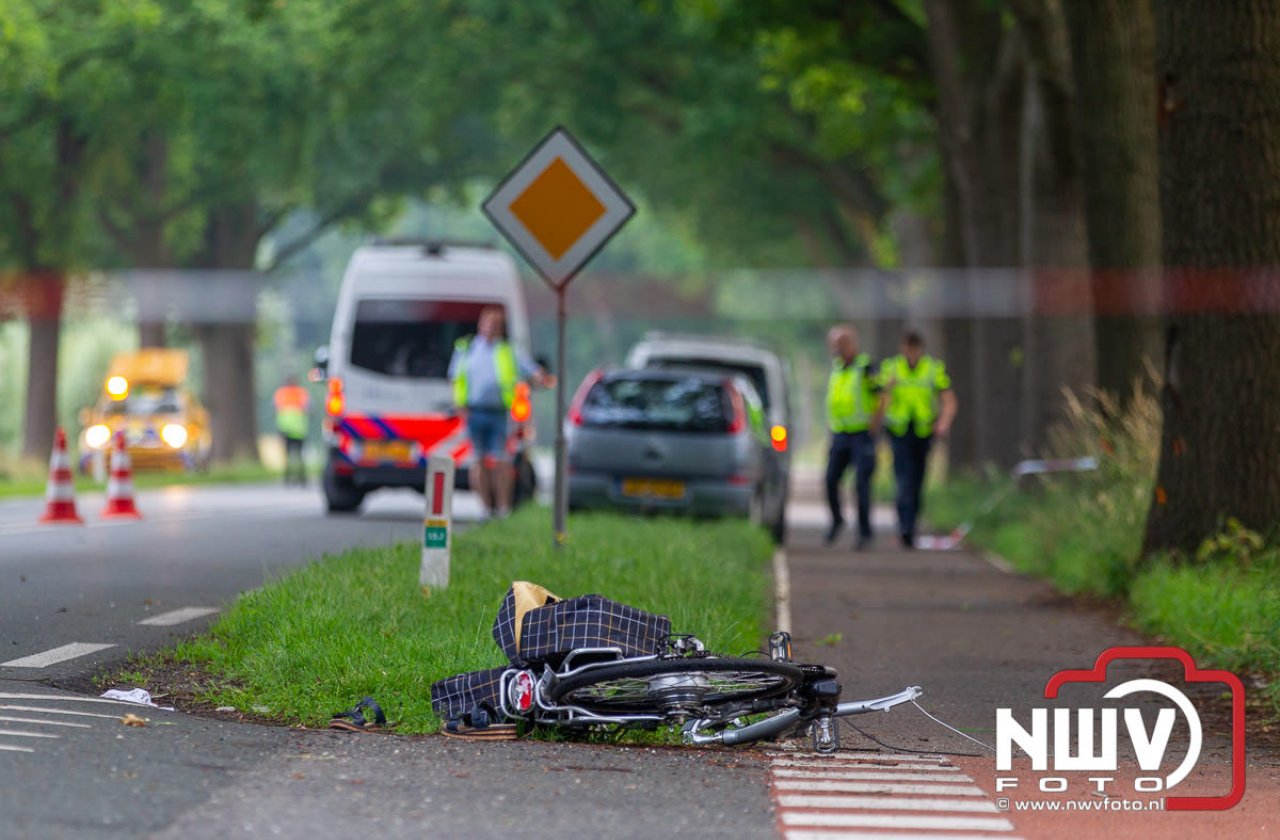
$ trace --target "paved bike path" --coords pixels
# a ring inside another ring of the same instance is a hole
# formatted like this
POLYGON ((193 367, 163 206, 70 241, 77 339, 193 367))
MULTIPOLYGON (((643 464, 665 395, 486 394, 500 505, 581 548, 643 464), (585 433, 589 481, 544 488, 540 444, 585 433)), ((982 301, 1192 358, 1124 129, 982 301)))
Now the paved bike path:
MULTIPOLYGON (((830 664, 840 670, 844 699, 876 697, 894 693, 908 685, 921 685, 926 691, 919 703, 932 714, 988 744, 994 743, 995 708, 1010 707, 1019 721, 1029 721, 1031 707, 1042 706, 1047 678, 1066 668, 1089 668, 1099 653, 1111 646, 1143 644, 1147 641, 1123 626, 1115 610, 1078 604, 1039 580, 1010 573, 1000 562, 975 551, 933 552, 901 550, 892 537, 892 514, 886 509, 877 509, 877 541, 870 551, 854 551, 847 530, 837 545, 827 548, 821 543, 825 514, 817 504, 799 501, 787 550, 796 657, 830 664)), ((923 836, 951 836, 967 827, 974 836, 1066 837, 1137 836, 1157 829, 1163 838, 1204 836, 1206 825, 1243 837, 1273 836, 1280 827, 1280 758, 1251 750, 1248 763, 1248 793, 1242 808, 1214 815, 1211 824, 1176 813, 1126 814, 999 813, 1009 827, 983 829, 972 813, 939 811, 934 816, 956 818, 954 827, 929 829, 930 819, 901 819, 901 804, 878 809, 857 805, 851 828, 824 827, 795 837, 880 837, 888 827, 914 828, 923 836), (867 819, 867 813, 899 819, 867 819)), ((990 754, 905 704, 892 711, 848 719, 867 734, 844 727, 843 749, 889 753, 907 749, 947 757, 984 790, 986 802, 1000 799, 994 788, 995 764, 990 754)), ((1229 743, 1219 727, 1207 726, 1203 759, 1208 784, 1225 777, 1230 760, 1229 743)), ((1142 664, 1114 663, 1109 672, 1112 677, 1152 676, 1142 664)), ((1022 783, 1034 786, 1036 781, 1029 772, 1022 783)), ((789 826, 780 823, 780 832, 790 837, 789 826)), ((1119 782, 1132 781, 1121 769, 1119 782)))

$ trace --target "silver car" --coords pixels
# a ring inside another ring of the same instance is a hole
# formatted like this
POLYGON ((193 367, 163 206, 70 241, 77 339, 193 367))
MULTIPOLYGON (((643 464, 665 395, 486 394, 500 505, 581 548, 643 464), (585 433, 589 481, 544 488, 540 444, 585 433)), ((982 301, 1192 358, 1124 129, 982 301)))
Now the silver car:
POLYGON ((572 509, 619 508, 641 511, 668 511, 710 516, 749 516, 761 521, 763 511, 774 508, 785 489, 775 480, 776 472, 764 469, 769 440, 759 399, 752 385, 744 376, 715 371, 645 369, 597 372, 587 377, 579 388, 568 414, 566 435, 567 443, 569 504, 572 509))

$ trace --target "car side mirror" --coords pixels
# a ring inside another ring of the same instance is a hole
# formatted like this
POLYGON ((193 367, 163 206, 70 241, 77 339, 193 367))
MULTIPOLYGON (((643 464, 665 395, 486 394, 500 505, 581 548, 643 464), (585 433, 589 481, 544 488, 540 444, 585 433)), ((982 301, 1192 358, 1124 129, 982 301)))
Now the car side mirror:
POLYGON ((315 383, 321 383, 327 381, 327 373, 329 361, 329 349, 327 345, 321 345, 314 350, 313 361, 313 367, 309 370, 307 375, 308 381, 315 383))

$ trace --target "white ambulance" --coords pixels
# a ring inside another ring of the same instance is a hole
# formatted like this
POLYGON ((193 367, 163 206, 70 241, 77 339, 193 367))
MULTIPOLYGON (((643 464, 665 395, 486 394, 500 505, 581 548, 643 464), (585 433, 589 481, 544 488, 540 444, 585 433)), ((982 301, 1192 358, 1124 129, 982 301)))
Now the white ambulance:
MULTIPOLYGON (((529 351, 529 327, 520 278, 512 258, 489 246, 412 240, 383 240, 356 250, 346 270, 336 306, 329 344, 317 350, 317 368, 312 378, 326 382, 324 433, 327 453, 322 485, 330 513, 357 511, 368 492, 385 487, 411 487, 422 492, 428 455, 447 454, 457 462, 457 487, 467 489, 471 448, 464 426, 455 411, 447 372, 457 339, 475 334, 480 310, 493 304, 505 309, 508 338, 518 350, 529 351)), ((533 496, 535 478, 526 451, 532 441, 533 427, 527 387, 520 387, 513 405, 509 449, 515 457, 517 503, 533 496)))

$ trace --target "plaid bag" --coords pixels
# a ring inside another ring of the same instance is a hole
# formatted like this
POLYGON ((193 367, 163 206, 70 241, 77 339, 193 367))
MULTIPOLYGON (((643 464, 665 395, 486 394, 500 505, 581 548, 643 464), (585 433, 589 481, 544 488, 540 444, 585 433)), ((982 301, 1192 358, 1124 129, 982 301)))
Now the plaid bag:
POLYGON ((620 648, 625 657, 660 654, 663 640, 671 633, 671 620, 666 616, 654 614, 592 593, 530 610, 524 614, 518 653, 523 663, 547 663, 556 668, 566 655, 574 649, 613 647, 620 648))
POLYGON ((507 667, 499 667, 455 675, 433 683, 430 689, 432 708, 436 715, 446 721, 460 720, 470 725, 483 726, 502 719, 500 711, 500 678, 507 667))
POLYGON ((562 599, 540 586, 526 581, 516 581, 511 585, 500 607, 494 623, 492 633, 495 641, 512 663, 518 666, 525 664, 520 656, 521 640, 524 616, 532 610, 556 603, 562 599))

